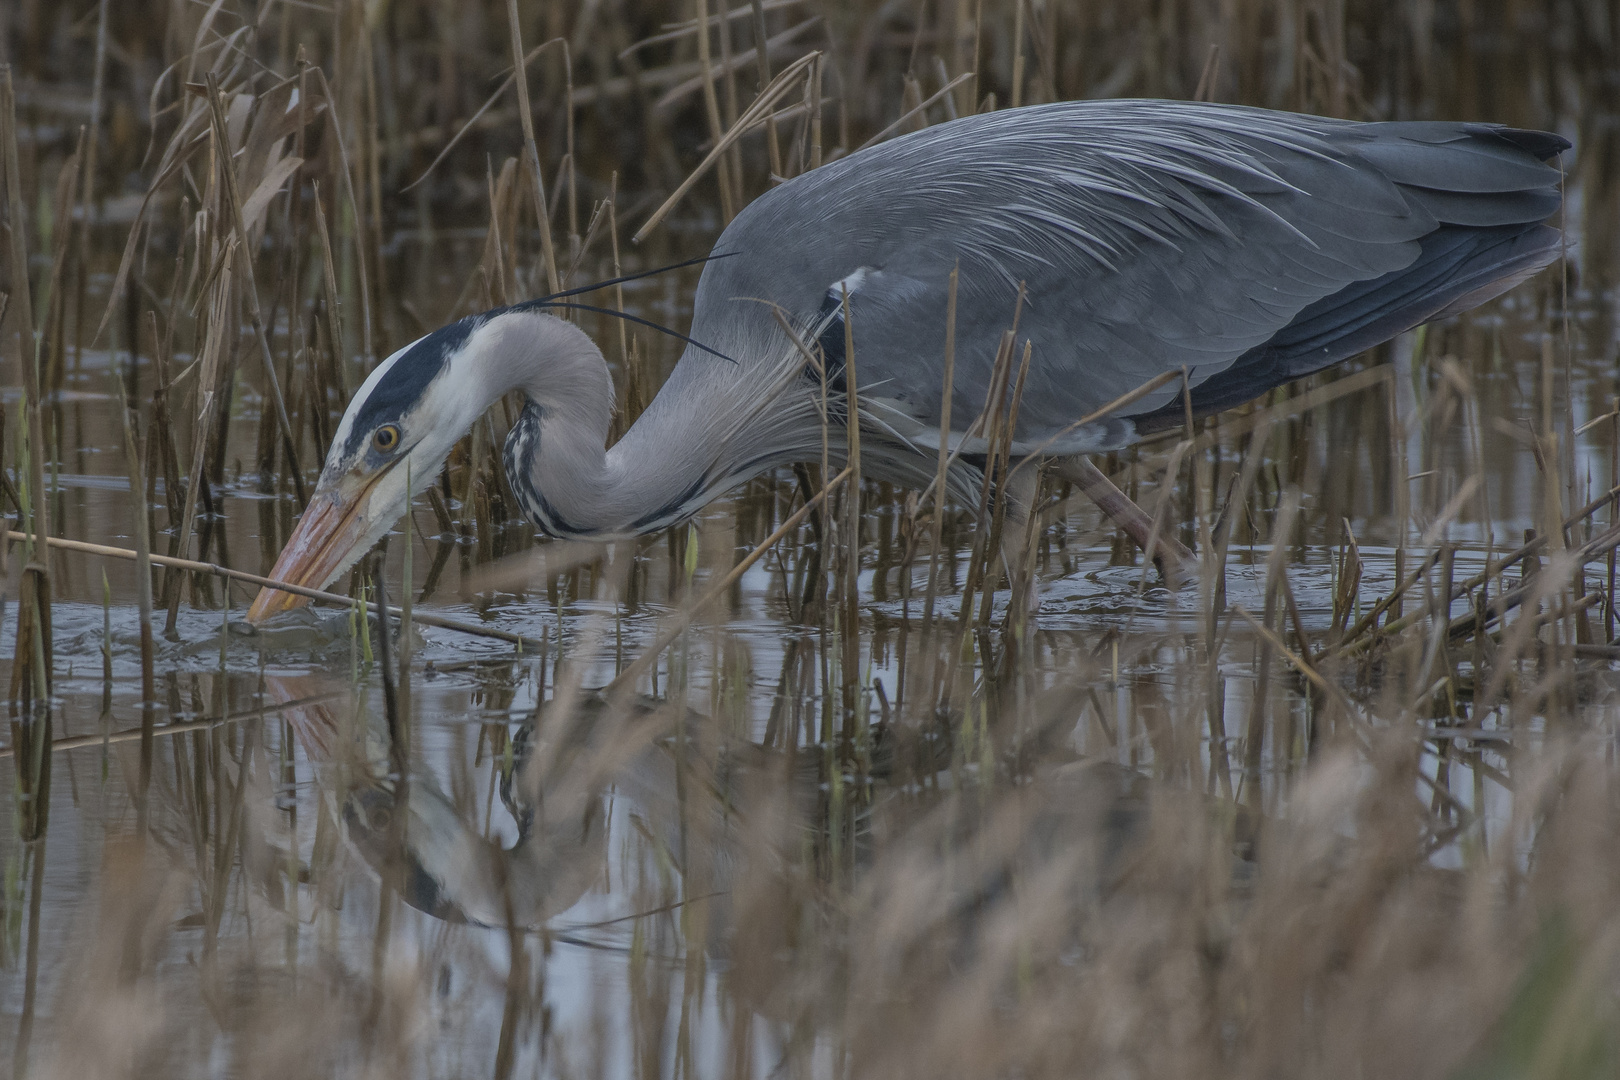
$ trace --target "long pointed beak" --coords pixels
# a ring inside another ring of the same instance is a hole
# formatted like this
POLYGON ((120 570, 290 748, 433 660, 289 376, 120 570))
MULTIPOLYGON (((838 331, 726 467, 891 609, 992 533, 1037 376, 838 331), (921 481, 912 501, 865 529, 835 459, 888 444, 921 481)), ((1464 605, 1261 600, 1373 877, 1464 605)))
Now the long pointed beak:
MULTIPOLYGON (((367 512, 374 484, 368 484, 345 500, 340 492, 317 491, 280 554, 269 576, 275 580, 317 589, 324 588, 353 560, 354 549, 366 539, 370 522, 367 512)), ((273 615, 309 603, 307 598, 267 587, 260 590, 247 615, 249 623, 258 624, 273 615)))

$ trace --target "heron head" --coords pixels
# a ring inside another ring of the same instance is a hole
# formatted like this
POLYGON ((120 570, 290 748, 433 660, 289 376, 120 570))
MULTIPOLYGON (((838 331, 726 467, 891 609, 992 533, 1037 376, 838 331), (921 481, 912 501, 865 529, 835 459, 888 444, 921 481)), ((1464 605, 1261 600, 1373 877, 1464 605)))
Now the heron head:
MULTIPOLYGON (((317 589, 327 586, 366 553, 406 513, 411 496, 431 486, 455 442, 467 431, 493 399, 472 361, 484 316, 474 316, 442 328, 397 351, 376 367, 354 396, 336 432, 314 494, 270 574, 274 579, 317 589)), ((266 587, 261 589, 247 616, 255 624, 274 614, 306 603, 305 598, 266 587)))

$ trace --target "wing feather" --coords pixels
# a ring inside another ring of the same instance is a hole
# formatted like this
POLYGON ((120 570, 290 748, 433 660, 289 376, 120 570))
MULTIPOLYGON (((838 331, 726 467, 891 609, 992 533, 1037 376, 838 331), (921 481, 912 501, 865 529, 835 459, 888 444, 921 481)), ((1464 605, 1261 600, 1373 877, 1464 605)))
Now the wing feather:
MULTIPOLYGON (((741 253, 705 266, 696 301, 693 335, 733 356, 779 356, 781 333, 772 305, 803 326, 815 317, 831 284, 865 270, 849 302, 860 382, 885 383, 885 397, 926 425, 939 417, 948 279, 959 268, 953 428, 969 425, 984 401, 998 344, 1013 321, 1020 285, 1026 290, 1018 331, 1034 345, 1027 393, 1020 409, 1020 437, 1057 430, 1165 371, 1188 367, 1195 388, 1237 366, 1249 374, 1222 379, 1223 395, 1298 371, 1304 360, 1255 357, 1303 316, 1289 342, 1312 341, 1311 361, 1335 355, 1332 341, 1358 342, 1409 317, 1426 318, 1463 296, 1446 294, 1448 272, 1465 273, 1482 290, 1498 258, 1503 276, 1531 266, 1535 241, 1507 243, 1557 210, 1561 173, 1539 159, 1563 147, 1557 136, 1472 124, 1402 122, 1366 124, 1236 107, 1147 101, 1061 103, 969 117, 880 144, 777 187, 746 208, 725 231, 716 249, 741 253), (1502 241, 1424 253, 1435 236, 1473 229, 1507 230, 1502 241)), ((698 353, 684 357, 661 396, 670 410, 698 408, 717 380, 749 377, 698 353)), ((1145 415, 1179 398, 1180 386, 1171 384, 1134 407, 1145 415)))

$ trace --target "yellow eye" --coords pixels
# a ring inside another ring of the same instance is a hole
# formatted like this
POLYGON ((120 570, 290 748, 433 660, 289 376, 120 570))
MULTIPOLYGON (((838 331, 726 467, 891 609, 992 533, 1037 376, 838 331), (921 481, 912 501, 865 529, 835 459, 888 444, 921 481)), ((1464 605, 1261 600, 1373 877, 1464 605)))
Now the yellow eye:
POLYGON ((378 451, 384 453, 392 452, 398 446, 400 439, 400 433, 398 427, 390 424, 379 428, 375 433, 373 439, 374 448, 378 451))

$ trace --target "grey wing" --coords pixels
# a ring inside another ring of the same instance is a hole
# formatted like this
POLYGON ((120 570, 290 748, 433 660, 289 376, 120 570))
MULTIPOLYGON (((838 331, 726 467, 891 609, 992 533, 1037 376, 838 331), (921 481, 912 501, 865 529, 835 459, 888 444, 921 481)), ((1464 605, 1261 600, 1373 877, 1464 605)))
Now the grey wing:
MULTIPOLYGON (((1039 439, 1165 372, 1187 368, 1200 407, 1222 408, 1345 357, 1449 309, 1480 301, 1555 258, 1559 234, 1539 224, 1558 208, 1560 171, 1542 162, 1568 145, 1559 137, 1469 123, 1356 123, 1237 107, 1149 101, 1063 103, 978 116, 924 130, 822 167, 762 196, 728 226, 715 251, 737 253, 704 269, 692 332, 745 352, 779 332, 768 303, 808 324, 818 312, 837 313, 847 291, 859 391, 888 400, 926 425, 939 419, 949 275, 959 267, 952 427, 960 431, 983 407, 996 349, 1017 311, 1020 352, 1026 339, 1033 353, 1018 426, 1020 440, 1039 439)), ((1179 406, 1179 382, 1132 406, 1130 413, 1149 424, 1157 409, 1179 406)), ((1085 438, 1118 441, 1119 432, 1098 429, 1085 438)), ((828 347, 842 350, 841 324, 828 347)))

